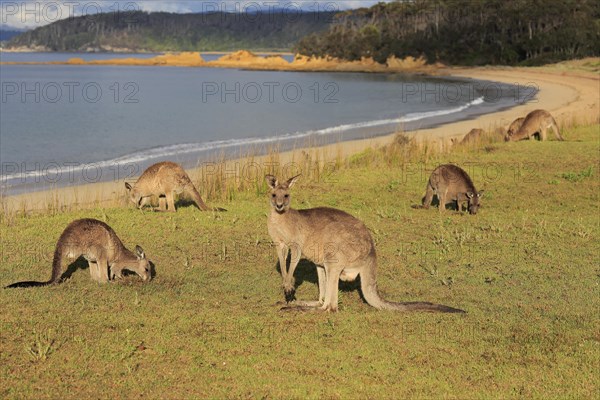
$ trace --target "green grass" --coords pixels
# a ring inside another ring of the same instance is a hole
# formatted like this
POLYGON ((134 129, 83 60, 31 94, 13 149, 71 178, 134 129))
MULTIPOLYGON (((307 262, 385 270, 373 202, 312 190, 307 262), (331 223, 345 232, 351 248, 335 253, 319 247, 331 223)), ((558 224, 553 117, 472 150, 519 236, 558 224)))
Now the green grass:
MULTIPOLYGON (((368 224, 377 243, 379 288, 385 298, 398 301, 430 301, 467 309, 467 315, 406 314, 373 310, 360 299, 357 283, 341 284, 339 313, 280 313, 275 303, 283 299, 275 253, 266 230, 267 199, 252 188, 237 194, 227 213, 202 213, 191 207, 182 207, 177 214, 143 213, 133 209, 102 209, 2 219, 0 226, 2 249, 0 265, 3 286, 19 280, 48 279, 54 243, 66 225, 75 218, 92 217, 109 222, 130 249, 139 243, 156 266, 157 277, 147 285, 132 276, 120 283, 99 285, 91 281, 87 270, 77 270, 68 281, 57 287, 23 290, 0 290, 0 397, 5 398, 346 398, 595 398, 600 393, 597 376, 600 360, 600 270, 598 266, 598 177, 598 124, 564 131, 568 141, 502 143, 469 152, 457 152, 428 158, 426 162, 405 163, 375 150, 357 158, 323 180, 299 181, 292 191, 295 207, 333 206, 348 211, 368 224), (410 208, 421 201, 429 173, 440 162, 454 162, 468 169, 478 188, 486 190, 478 216, 410 208)), ((315 267, 303 262, 297 270, 298 299, 317 299, 315 267)))

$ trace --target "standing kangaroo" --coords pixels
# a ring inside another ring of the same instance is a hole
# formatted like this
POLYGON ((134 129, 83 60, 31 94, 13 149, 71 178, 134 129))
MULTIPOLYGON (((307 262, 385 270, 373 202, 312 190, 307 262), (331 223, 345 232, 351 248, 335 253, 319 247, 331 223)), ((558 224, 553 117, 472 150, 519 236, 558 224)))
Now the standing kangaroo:
POLYGON ((534 110, 527 115, 523 121, 519 129, 512 135, 508 134, 505 139, 507 141, 517 141, 525 139, 529 139, 537 133, 541 142, 547 140, 547 130, 551 128, 557 140, 565 140, 560 134, 558 126, 555 120, 550 113, 544 110, 534 110))
POLYGON ((367 227, 359 220, 343 211, 331 208, 317 208, 302 210, 292 209, 289 190, 297 180, 298 175, 281 184, 273 175, 267 175, 266 180, 270 189, 269 194, 271 210, 268 220, 268 231, 277 249, 286 300, 291 301, 294 297, 294 272, 302 255, 317 265, 319 292, 319 300, 312 302, 296 302, 297 306, 283 308, 305 310, 338 311, 338 288, 339 280, 352 281, 360 274, 362 293, 367 303, 375 308, 402 311, 459 312, 463 311, 452 307, 424 302, 396 303, 383 300, 378 293, 376 279, 377 263, 374 243, 367 227), (287 269, 287 254, 291 250, 290 269, 287 269))
POLYGON ((19 282, 10 285, 5 288, 18 288, 37 287, 60 283, 60 279, 63 272, 63 260, 68 259, 73 261, 82 256, 88 261, 89 268, 92 279, 101 283, 109 282, 109 267, 111 277, 121 277, 122 270, 126 269, 135 272, 145 281, 151 280, 151 269, 150 262, 146 259, 143 249, 137 245, 135 249, 135 254, 127 249, 123 244, 112 228, 103 222, 93 219, 81 219, 74 221, 67 226, 59 238, 55 248, 52 267, 52 274, 50 280, 46 282, 37 282, 33 281, 19 282))
POLYGON ((217 208, 209 208, 204 202, 187 174, 181 166, 173 162, 157 162, 146 169, 133 186, 126 182, 125 186, 129 193, 130 200, 141 210, 151 196, 159 197, 159 211, 165 211, 176 212, 175 201, 175 195, 184 192, 193 199, 195 205, 201 210, 226 211, 225 209, 217 208), (166 196, 166 205, 163 196, 166 196))
POLYGON ((439 212, 445 211, 447 202, 452 201, 456 201, 458 211, 460 211, 463 202, 468 200, 468 210, 470 214, 476 214, 480 205, 480 198, 482 197, 483 191, 478 192, 475 187, 471 179, 465 171, 459 167, 451 164, 446 164, 438 167, 433 171, 429 179, 426 189, 426 194, 423 200, 423 207, 428 209, 431 204, 434 194, 437 195, 439 202, 439 212))

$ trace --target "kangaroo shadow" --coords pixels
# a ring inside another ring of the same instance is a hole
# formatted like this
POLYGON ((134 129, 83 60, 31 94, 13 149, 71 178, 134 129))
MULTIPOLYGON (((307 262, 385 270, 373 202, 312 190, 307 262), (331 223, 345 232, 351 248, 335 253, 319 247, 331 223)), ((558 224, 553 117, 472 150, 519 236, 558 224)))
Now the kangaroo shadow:
MULTIPOLYGON (((165 208, 167 205, 166 195, 161 195, 159 196, 152 196, 150 200, 145 205, 143 208, 158 212, 160 209, 161 203, 163 203, 165 208)), ((178 197, 174 200, 175 208, 178 209, 181 207, 187 207, 192 206, 197 208, 197 206, 193 200, 188 198, 178 197)))
POLYGON ((155 280, 154 279, 156 276, 157 275, 156 268, 155 264, 151 261, 149 261, 150 268, 150 272, 151 280, 155 280))
MULTIPOLYGON (((305 259, 301 259, 294 273, 295 283, 295 289, 297 289, 306 282, 314 284, 318 287, 318 282, 317 265, 310 261, 305 259)), ((342 281, 338 281, 338 290, 345 292, 350 292, 358 290, 362 299, 362 293, 360 293, 360 281, 358 277, 356 280, 350 282, 342 281)), ((281 274, 281 267, 279 262, 277 260, 275 267, 279 274, 281 274)), ((290 259, 289 255, 287 261, 289 266, 290 259)), ((311 299, 302 299, 306 301, 311 299)))
MULTIPOLYGON (((149 280, 154 280, 157 274, 155 264, 151 261, 149 261, 150 269, 150 273, 151 279, 149 280)), ((138 277, 137 273, 128 269, 123 269, 122 272, 123 277, 127 277, 131 276, 134 277, 138 277)))
MULTIPOLYGON (((435 207, 439 207, 440 203, 439 199, 437 195, 434 195, 432 199, 431 206, 435 207)), ((423 204, 425 200, 425 196, 423 196, 421 200, 421 204, 423 204)))
MULTIPOLYGON (((199 209, 198 205, 191 199, 187 198, 181 198, 175 202, 175 204, 176 208, 183 207, 192 207, 198 209, 199 209)), ((209 210, 212 211, 222 212, 226 212, 229 210, 219 207, 213 207, 209 206, 209 210)))
POLYGON ((175 206, 176 208, 185 207, 192 207, 197 208, 197 206, 195 202, 193 200, 185 198, 180 198, 176 201, 175 202, 175 206))
MULTIPOLYGON (((66 280, 70 279, 75 272, 80 269, 89 272, 89 265, 86 259, 82 256, 70 264, 69 265, 66 270, 61 276, 60 281, 62 282, 66 280)), ((156 277, 156 268, 153 262, 149 261, 150 269, 151 281, 156 277)), ((139 276, 136 273, 127 269, 124 269, 121 274, 125 277, 131 275, 139 276)), ((110 278, 110 268, 107 272, 110 278)))
POLYGON ((66 270, 61 276, 60 280, 61 282, 70 279, 75 272, 80 269, 89 272, 89 266, 87 260, 82 256, 80 257, 69 264, 66 270))
MULTIPOLYGON (((447 203, 446 204, 446 208, 447 210, 458 211, 462 211, 460 207, 458 206, 456 201, 452 201, 447 203)), ((440 207, 440 203, 439 199, 437 195, 433 195, 432 201, 430 207, 435 207, 439 208, 440 207)), ((421 204, 417 205, 413 205, 412 208, 417 209, 424 209, 423 204, 425 199, 425 195, 421 200, 421 204)))

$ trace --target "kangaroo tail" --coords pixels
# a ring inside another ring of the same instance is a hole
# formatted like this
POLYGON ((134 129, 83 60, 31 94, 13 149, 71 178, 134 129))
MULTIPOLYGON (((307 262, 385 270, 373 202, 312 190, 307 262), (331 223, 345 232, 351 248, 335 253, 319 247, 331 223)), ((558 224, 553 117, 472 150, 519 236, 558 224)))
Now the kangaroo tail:
POLYGON ((203 211, 211 211, 224 212, 228 210, 218 207, 208 207, 204 202, 201 197, 199 193, 193 185, 194 184, 190 184, 187 189, 187 190, 189 194, 192 198, 197 208, 203 211))
POLYGON ((26 281, 14 283, 5 287, 4 289, 21 288, 40 287, 52 285, 60 282, 60 278, 62 274, 62 267, 61 263, 62 259, 62 246, 60 238, 55 250, 53 260, 52 271, 52 275, 49 281, 44 282, 30 281, 26 281))
POLYGON ((552 118, 552 124, 551 126, 554 133, 557 139, 561 141, 564 141, 564 138, 560 135, 560 131, 556 122, 554 118, 552 118))
POLYGON ((27 281, 22 281, 24 282, 20 282, 14 283, 5 287, 4 289, 23 288, 40 287, 47 286, 52 284, 52 282, 47 282, 27 281))
POLYGON ((434 194, 434 190, 432 186, 430 181, 428 181, 426 192, 425 196, 423 197, 421 201, 423 209, 424 208, 429 208, 433 199, 434 194))
POLYGON ((197 208, 203 211, 207 211, 211 209, 206 205, 202 199, 200 194, 199 193, 193 185, 194 184, 190 184, 187 189, 188 194, 191 196, 197 208))
POLYGON ((378 309, 385 310, 390 310, 406 312, 417 311, 451 313, 467 313, 463 310, 443 305, 435 304, 427 302, 404 302, 400 303, 387 301, 381 298, 377 290, 376 277, 376 267, 372 266, 371 268, 368 268, 366 273, 361 273, 361 290, 364 297, 368 304, 378 309))

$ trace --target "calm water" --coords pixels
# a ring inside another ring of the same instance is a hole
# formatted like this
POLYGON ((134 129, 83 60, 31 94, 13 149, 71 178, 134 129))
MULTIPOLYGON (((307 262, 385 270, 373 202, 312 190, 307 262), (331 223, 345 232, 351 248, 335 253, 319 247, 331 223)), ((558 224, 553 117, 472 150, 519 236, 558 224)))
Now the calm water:
MULTIPOLYGON (((388 134, 401 126, 405 129, 423 128, 478 115, 513 106, 524 96, 533 97, 533 93, 496 83, 464 80, 453 80, 395 75, 344 73, 298 73, 199 68, 80 66, 1 66, 0 156, 2 167, 2 189, 6 195, 87 181, 110 180, 134 171, 139 173, 152 163, 167 159, 193 166, 218 154, 235 155, 250 147, 259 152, 272 145, 278 145, 283 149, 312 142, 324 143, 388 134)), ((9 54, 28 59, 35 55, 9 54)))

